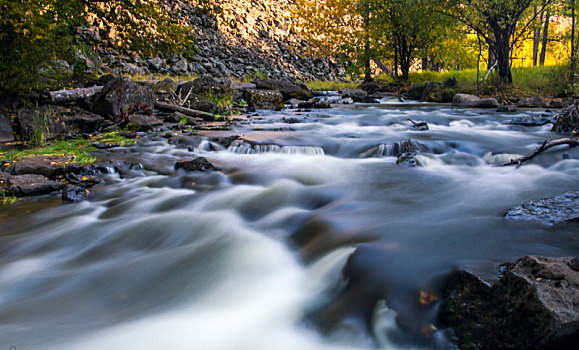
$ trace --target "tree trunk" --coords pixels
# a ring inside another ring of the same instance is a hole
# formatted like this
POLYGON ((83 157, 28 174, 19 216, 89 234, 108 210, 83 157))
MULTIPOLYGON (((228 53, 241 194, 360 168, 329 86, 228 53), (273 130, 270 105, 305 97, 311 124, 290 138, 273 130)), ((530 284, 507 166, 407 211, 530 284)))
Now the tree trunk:
POLYGON ((572 83, 574 81, 575 69, 576 60, 575 39, 575 0, 571 0, 572 21, 571 42, 571 72, 570 79, 572 83))
POLYGON ((396 38, 395 37, 394 54, 394 76, 397 77, 398 75, 398 64, 399 60, 398 56, 398 42, 396 38))
MULTIPOLYGON (((541 39, 542 19, 543 19, 543 11, 541 11, 537 18, 538 18, 539 22, 535 21, 533 32, 533 66, 537 66, 538 60, 538 56, 539 47, 541 39)), ((536 17, 537 15, 537 6, 534 7, 534 13, 536 17)))
POLYGON ((543 66, 545 62, 547 47, 548 39, 548 32, 550 16, 549 8, 546 13, 542 40, 542 47, 541 51, 539 65, 543 66))
POLYGON ((367 4, 364 10, 365 11, 363 19, 364 19, 364 28, 365 32, 364 37, 364 82, 369 82, 373 81, 372 76, 371 63, 370 40, 370 10, 367 4))
POLYGON ((400 62, 402 75, 402 79, 406 82, 409 78, 410 62, 411 57, 409 56, 411 55, 406 38, 402 38, 400 41, 400 62))
POLYGON ((428 70, 428 57, 426 56, 425 55, 422 59, 422 70, 423 72, 428 70))

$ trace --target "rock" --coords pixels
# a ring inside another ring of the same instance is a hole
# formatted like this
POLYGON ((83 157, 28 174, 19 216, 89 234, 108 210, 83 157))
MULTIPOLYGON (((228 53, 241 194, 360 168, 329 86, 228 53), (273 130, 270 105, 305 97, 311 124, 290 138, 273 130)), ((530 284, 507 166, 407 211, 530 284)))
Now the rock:
POLYGON ((399 154, 396 163, 398 165, 406 167, 414 167, 422 165, 417 159, 416 157, 416 153, 401 153, 403 154, 399 154))
POLYGON ((46 177, 51 178, 61 175, 67 172, 71 161, 73 160, 73 157, 67 156, 44 156, 33 156, 20 159, 14 166, 14 171, 16 175, 34 174, 38 175, 42 175, 46 177))
POLYGON ((341 97, 344 98, 352 98, 354 102, 365 102, 368 100, 368 96, 367 92, 361 89, 354 89, 346 87, 342 90, 341 97))
POLYGON ((177 93, 184 97, 191 92, 191 94, 203 95, 208 94, 222 95, 224 94, 231 93, 233 89, 231 80, 225 79, 215 79, 210 76, 202 77, 186 83, 180 84, 177 90, 177 93))
POLYGON ((257 87, 257 85, 252 83, 236 82, 235 81, 233 82, 231 87, 235 90, 239 90, 256 89, 257 87))
POLYGON ((285 80, 261 79, 257 79, 251 82, 256 85, 256 89, 273 90, 278 90, 282 94, 284 102, 293 98, 306 100, 313 97, 313 94, 304 84, 298 85, 285 80))
POLYGON ((567 134, 576 136, 579 131, 579 109, 576 104, 574 104, 566 108, 564 112, 555 116, 555 120, 552 131, 562 134, 567 134))
POLYGON ((322 109, 329 108, 331 107, 330 103, 326 100, 323 100, 317 97, 313 97, 315 98, 312 98, 307 101, 302 101, 298 104, 298 108, 302 108, 307 109, 311 108, 318 109, 322 109))
POLYGON ((66 184, 62 192, 62 198, 63 202, 75 203, 87 200, 90 191, 83 187, 74 185, 66 184))
POLYGON ((415 84, 411 86, 408 90, 406 94, 406 97, 413 100, 422 100, 422 97, 424 93, 424 91, 426 87, 426 83, 422 84, 415 84))
POLYGON ((497 112, 505 113, 506 112, 513 113, 517 111, 517 106, 515 105, 501 105, 503 106, 499 106, 499 109, 498 107, 497 112))
POLYGON ((530 127, 546 125, 546 124, 553 123, 553 121, 551 118, 540 116, 534 116, 532 117, 521 117, 513 118, 512 120, 508 121, 509 124, 516 125, 528 126, 530 127))
POLYGON ((178 86, 176 82, 172 79, 170 78, 166 78, 163 80, 158 82, 154 85, 154 89, 155 93, 173 93, 177 90, 178 86))
POLYGON ((457 81, 455 77, 450 77, 443 82, 443 86, 446 88, 453 88, 457 87, 458 84, 457 81))
POLYGON ((351 98, 349 97, 347 98, 343 98, 338 101, 338 103, 345 104, 353 104, 354 102, 355 101, 351 98))
POLYGON ((276 109, 284 107, 283 102, 283 96, 279 91, 275 90, 268 90, 250 89, 246 91, 246 99, 249 107, 257 109, 276 109))
MULTIPOLYGON (((421 101, 427 102, 446 103, 452 102, 452 100, 456 92, 454 88, 445 86, 445 85, 437 83, 430 82, 425 85, 421 99, 421 101)), ((451 84, 451 82, 448 83, 451 84)))
POLYGON ((0 114, 0 143, 10 142, 14 141, 14 137, 13 130, 10 118, 9 117, 2 114, 0 114))
POLYGON ((147 63, 148 68, 152 71, 157 72, 160 70, 163 64, 163 60, 161 58, 157 57, 153 58, 152 58, 146 61, 147 63))
POLYGON ((216 170, 212 163, 210 163, 207 159, 202 157, 197 158, 183 159, 176 162, 175 169, 183 169, 187 171, 211 171, 216 170))
POLYGON ((164 122, 171 123, 179 123, 184 118, 188 118, 186 115, 179 112, 174 112, 168 115, 163 118, 164 122))
POLYGON ((30 174, 28 175, 21 175, 11 176, 8 180, 8 192, 17 197, 42 195, 61 190, 66 185, 62 182, 49 180, 49 179, 41 175, 34 175, 30 174))
POLYGON ((104 118, 96 114, 89 112, 77 107, 68 108, 61 106, 44 106, 34 109, 19 109, 17 118, 20 128, 20 133, 23 141, 28 141, 40 138, 47 140, 53 139, 59 137, 64 137, 75 136, 79 133, 90 133, 99 130, 105 123, 104 118))
POLYGON ((579 273, 574 268, 577 258, 572 257, 556 258, 533 256, 526 256, 511 264, 505 264, 502 276, 494 285, 490 286, 468 272, 459 271, 452 274, 444 287, 442 295, 443 299, 439 316, 441 326, 454 328, 461 349, 577 349, 579 344, 579 273))
POLYGON ((298 108, 302 108, 297 106, 301 105, 299 104, 306 102, 306 101, 298 99, 293 98, 285 102, 285 104, 290 106, 290 107, 295 109, 298 108))
POLYGON ((147 115, 137 114, 133 114, 135 115, 130 115, 127 119, 127 127, 134 131, 147 131, 156 127, 163 125, 162 121, 153 116, 147 115))
POLYGON ((93 105, 93 111, 106 119, 116 119, 125 113, 128 114, 138 110, 152 110, 155 100, 154 90, 148 86, 141 86, 127 78, 124 79, 115 79, 108 82, 97 96, 93 105))
POLYGON ((545 105, 540 97, 530 97, 528 98, 524 98, 518 101, 517 103, 517 107, 522 108, 541 108, 545 105))
POLYGON ((499 103, 496 99, 492 98, 480 98, 474 95, 462 94, 460 93, 453 96, 452 103, 453 105, 459 107, 482 108, 496 108, 501 107, 499 103))
POLYGON ((509 220, 535 222, 550 226, 572 221, 579 221, 579 191, 569 192, 562 195, 551 198, 538 199, 510 209, 505 213, 505 218, 509 220))
POLYGON ((207 99, 196 97, 192 97, 189 101, 187 105, 188 108, 214 114, 218 114, 219 113, 219 109, 218 105, 214 102, 207 99))

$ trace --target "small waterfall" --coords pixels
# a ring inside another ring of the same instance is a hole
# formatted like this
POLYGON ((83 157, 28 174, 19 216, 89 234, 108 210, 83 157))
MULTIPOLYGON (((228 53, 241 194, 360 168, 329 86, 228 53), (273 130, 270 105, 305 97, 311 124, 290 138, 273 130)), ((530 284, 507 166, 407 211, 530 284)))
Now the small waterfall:
POLYGON ((283 146, 272 144, 251 144, 244 142, 234 142, 228 149, 230 152, 238 154, 257 154, 270 153, 291 154, 314 155, 326 155, 322 147, 314 146, 283 146))

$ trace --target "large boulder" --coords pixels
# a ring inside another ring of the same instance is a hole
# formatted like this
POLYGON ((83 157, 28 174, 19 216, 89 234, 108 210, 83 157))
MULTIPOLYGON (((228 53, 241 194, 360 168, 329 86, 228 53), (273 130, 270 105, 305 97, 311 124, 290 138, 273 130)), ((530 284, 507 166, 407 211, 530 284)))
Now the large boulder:
POLYGON ((432 82, 426 83, 422 94, 421 101, 428 102, 447 103, 452 102, 454 96, 456 92, 455 87, 456 81, 450 78, 443 84, 432 82))
POLYGON ((257 79, 251 82, 256 85, 256 89, 273 90, 278 90, 282 94, 284 102, 293 98, 306 100, 312 98, 313 94, 306 86, 302 84, 298 85, 293 83, 286 80, 262 79, 257 79))
POLYGON ((127 128, 137 131, 147 131, 159 126, 163 125, 163 122, 155 117, 150 115, 136 114, 132 115, 127 118, 127 128))
POLYGON ((274 90, 268 90, 250 89, 246 91, 246 100, 250 108, 261 109, 276 109, 284 107, 283 103, 284 99, 280 91, 274 90))
POLYGON ((106 83, 103 89, 95 98, 92 109, 96 113, 107 119, 116 119, 123 114, 129 114, 137 110, 152 110, 155 100, 154 90, 149 86, 142 86, 127 78, 121 79, 117 78, 106 83))
POLYGON ((42 175, 34 175, 30 174, 28 175, 20 175, 12 176, 7 180, 8 184, 8 192, 15 196, 19 197, 40 195, 47 194, 57 191, 60 191, 65 185, 63 182, 50 180, 42 175))
POLYGON ((186 82, 179 85, 177 90, 177 94, 180 94, 183 98, 189 94, 194 95, 205 95, 209 94, 218 95, 223 95, 233 92, 232 83, 229 79, 222 78, 216 79, 210 76, 205 76, 207 77, 202 77, 189 82, 186 82))
POLYGON ((35 109, 19 109, 17 118, 20 128, 20 133, 22 140, 27 141, 40 138, 47 140, 63 137, 75 136, 79 133, 90 133, 99 130, 105 123, 105 119, 99 115, 89 112, 77 107, 68 108, 61 106, 42 106, 35 109))
POLYGON ((496 99, 492 98, 481 98, 474 95, 464 94, 460 93, 453 96, 452 104, 457 107, 483 108, 496 108, 501 107, 499 103, 496 99))
POLYGON ((346 87, 342 90, 341 95, 342 98, 350 98, 355 102, 367 102, 368 100, 368 93, 364 90, 357 88, 359 89, 354 89, 346 87))
POLYGON ((424 84, 413 84, 408 90, 406 94, 407 99, 418 100, 422 100, 422 97, 424 93, 424 91, 426 87, 426 83, 422 83, 424 84))
POLYGON ((504 272, 497 283, 489 285, 470 273, 463 271, 456 272, 451 275, 442 293, 443 300, 440 311, 439 320, 441 326, 454 329, 461 350, 477 349, 519 349, 552 350, 556 349, 569 350, 579 348, 579 263, 576 257, 557 258, 526 256, 511 264, 503 265, 504 272))
POLYGON ((23 158, 16 162, 14 167, 14 171, 16 175, 34 174, 52 178, 59 175, 62 175, 68 171, 70 164, 74 157, 69 156, 53 156, 47 155, 45 156, 42 155, 38 156, 32 156, 23 158))
POLYGON ((544 103, 540 97, 531 97, 527 98, 523 98, 521 99, 517 102, 517 107, 522 108, 540 108, 544 107, 544 103))
POLYGON ((10 118, 9 117, 2 114, 0 114, 0 143, 9 142, 10 142, 14 141, 14 137, 13 130, 10 118))

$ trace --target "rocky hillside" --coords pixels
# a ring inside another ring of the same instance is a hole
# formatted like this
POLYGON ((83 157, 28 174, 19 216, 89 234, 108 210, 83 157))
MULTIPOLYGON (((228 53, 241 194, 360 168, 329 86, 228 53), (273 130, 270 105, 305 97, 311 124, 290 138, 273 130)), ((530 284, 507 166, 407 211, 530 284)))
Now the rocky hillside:
MULTIPOLYGON (((146 58, 121 55, 120 61, 125 73, 136 74, 152 74, 193 75, 198 76, 209 74, 218 77, 230 77, 240 79, 259 77, 284 78, 292 80, 309 80, 313 79, 330 80, 344 76, 344 69, 332 59, 319 59, 307 55, 308 43, 297 36, 291 29, 291 7, 294 0, 223 0, 221 15, 215 16, 204 13, 186 1, 178 0, 159 0, 160 3, 190 25, 197 39, 198 54, 192 57, 173 55, 169 57, 152 57, 146 58)), ((83 32, 100 43, 98 50, 99 58, 87 59, 87 66, 102 73, 110 72, 119 62, 119 55, 107 46, 107 34, 97 28, 93 28, 83 32)))

